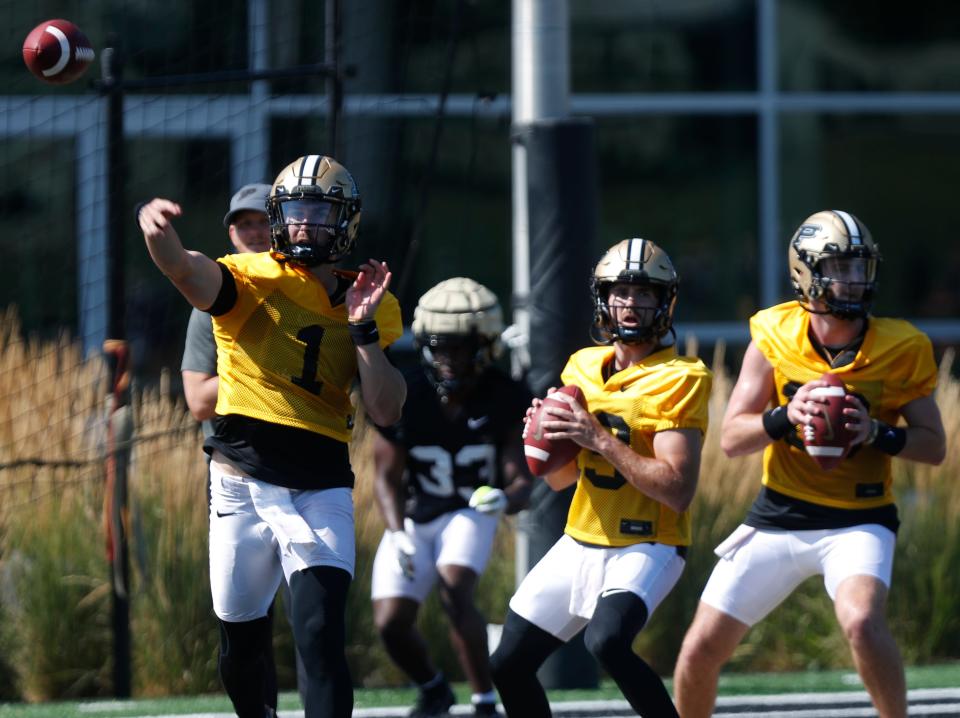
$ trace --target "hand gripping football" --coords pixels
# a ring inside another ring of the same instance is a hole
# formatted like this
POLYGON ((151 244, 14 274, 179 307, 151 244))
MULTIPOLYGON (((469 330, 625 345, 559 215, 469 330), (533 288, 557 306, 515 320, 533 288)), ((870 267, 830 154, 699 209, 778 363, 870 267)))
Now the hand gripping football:
POLYGON ((826 398, 827 402, 821 405, 823 413, 813 416, 809 424, 804 427, 804 444, 807 452, 823 470, 828 471, 837 467, 848 454, 855 433, 844 428, 847 420, 842 411, 847 405, 844 399, 847 392, 842 379, 831 373, 826 373, 820 378, 827 382, 828 386, 816 388, 810 394, 826 398))
POLYGON ((95 53, 89 41, 81 30, 72 22, 61 19, 53 19, 41 23, 32 30, 24 41, 22 52, 24 61, 31 73, 44 82, 51 84, 66 84, 77 79, 94 59, 95 53))
MULTIPOLYGON (((549 440, 544 437, 545 430, 541 425, 542 420, 550 420, 550 415, 543 411, 544 407, 553 406, 569 408, 563 400, 551 398, 549 394, 534 413, 524 432, 524 451, 529 469, 535 476, 543 476, 555 471, 571 461, 579 453, 580 445, 569 439, 549 440)), ((560 387, 557 391, 574 397, 586 409, 586 401, 582 391, 574 385, 560 387)))

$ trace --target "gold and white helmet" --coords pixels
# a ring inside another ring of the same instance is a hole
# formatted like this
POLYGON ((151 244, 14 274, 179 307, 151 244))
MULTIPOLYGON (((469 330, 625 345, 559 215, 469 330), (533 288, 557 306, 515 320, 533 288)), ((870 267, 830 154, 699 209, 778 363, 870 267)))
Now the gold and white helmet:
POLYGON ((361 200, 356 183, 346 168, 330 157, 319 155, 308 155, 299 158, 285 167, 279 174, 273 184, 267 201, 267 211, 271 226, 271 240, 273 256, 279 261, 289 261, 308 266, 339 261, 352 250, 357 240, 360 217, 361 200))
POLYGON ((678 276, 667 253, 652 241, 638 238, 632 238, 621 241, 606 252, 595 267, 590 286, 594 304, 594 324, 591 331, 595 341, 602 344, 609 344, 618 341, 629 344, 657 341, 671 331, 678 290, 678 276), (639 326, 627 326, 617 323, 610 312, 608 297, 611 286, 618 283, 629 283, 652 287, 657 291, 658 303, 655 308, 640 310, 643 320, 639 326))
POLYGON ((843 318, 865 317, 870 309, 876 291, 879 264, 882 258, 869 230, 857 217, 845 211, 829 210, 815 213, 806 219, 798 228, 791 239, 788 250, 788 261, 791 284, 802 306, 809 311, 816 313, 828 313, 843 318), (818 311, 810 304, 814 301, 822 303, 827 309, 818 311))
POLYGON ((504 329, 502 310, 496 296, 485 286, 469 278, 456 277, 442 281, 427 291, 419 300, 414 312, 412 327, 415 345, 420 353, 420 360, 441 397, 445 398, 459 391, 472 381, 501 354, 500 337, 504 329))

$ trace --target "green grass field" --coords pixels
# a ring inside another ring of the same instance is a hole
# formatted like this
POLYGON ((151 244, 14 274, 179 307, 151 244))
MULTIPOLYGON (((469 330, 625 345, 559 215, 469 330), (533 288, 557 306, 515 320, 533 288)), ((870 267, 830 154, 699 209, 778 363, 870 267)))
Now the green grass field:
MULTIPOLYGON (((135 718, 146 716, 230 712, 230 704, 224 694, 172 698, 123 701, 94 701, 33 704, 0 704, 0 718, 135 718)), ((721 678, 720 695, 769 694, 800 692, 826 692, 862 689, 857 674, 847 671, 730 674, 721 678)), ((960 686, 960 662, 941 665, 907 668, 908 688, 952 688, 960 686)), ((409 689, 363 689, 356 692, 356 708, 364 708, 412 705, 415 690, 409 689)), ((552 701, 621 699, 621 695, 613 682, 604 681, 598 690, 557 690, 549 692, 552 701)), ((300 708, 299 698, 294 692, 281 694, 280 710, 294 710, 300 708)), ((453 686, 462 701, 470 693, 464 683, 453 686)))

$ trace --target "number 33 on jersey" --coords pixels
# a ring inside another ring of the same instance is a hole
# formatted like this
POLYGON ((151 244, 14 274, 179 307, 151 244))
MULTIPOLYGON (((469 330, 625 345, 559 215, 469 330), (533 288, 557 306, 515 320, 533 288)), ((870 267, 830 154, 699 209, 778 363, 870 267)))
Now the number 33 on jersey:
MULTIPOLYGON (((282 425, 306 429, 342 441, 349 441, 353 420, 349 392, 358 370, 354 348, 347 327, 347 309, 341 296, 333 305, 319 281, 308 270, 274 260, 268 253, 227 255, 217 261, 228 270, 236 288, 236 298, 231 307, 214 306, 213 324, 218 350, 219 395, 216 410, 217 414, 238 414, 282 425)), ((386 293, 375 314, 382 348, 392 343, 403 333, 399 305, 393 294, 386 293)), ((345 281, 352 279, 352 273, 336 272, 345 281)))

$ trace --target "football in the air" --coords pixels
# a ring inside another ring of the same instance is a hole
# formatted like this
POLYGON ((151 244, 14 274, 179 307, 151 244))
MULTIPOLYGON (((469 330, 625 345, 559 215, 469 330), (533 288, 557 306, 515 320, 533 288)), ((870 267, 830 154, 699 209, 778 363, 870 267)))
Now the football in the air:
POLYGON ((62 19, 52 19, 41 23, 34 28, 25 39, 22 52, 24 61, 31 73, 44 82, 52 84, 64 84, 72 82, 82 75, 94 58, 95 53, 89 41, 82 31, 72 22, 62 19))
POLYGON ((844 428, 847 421, 842 412, 847 405, 844 398, 847 392, 843 380, 831 373, 826 373, 820 378, 829 385, 814 389, 810 394, 825 398, 827 403, 821 404, 823 413, 813 416, 809 424, 803 429, 805 450, 822 469, 828 471, 837 467, 848 454, 855 433, 844 428))
MULTIPOLYGON (((543 476, 555 471, 571 461, 578 454, 581 447, 571 439, 549 440, 544 437, 545 430, 541 425, 542 420, 550 420, 550 416, 543 409, 549 406, 569 408, 563 400, 552 398, 552 394, 545 397, 541 405, 532 415, 524 433, 524 450, 528 467, 535 476, 543 476)), ((574 397, 582 406, 586 407, 586 401, 583 392, 575 384, 558 388, 557 392, 562 392, 574 397)))

